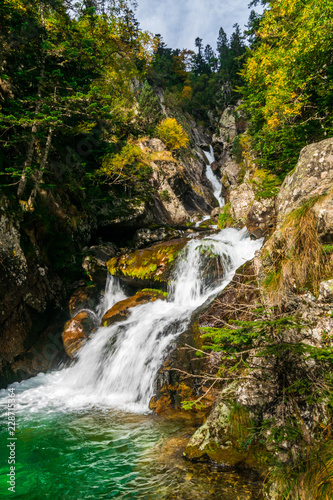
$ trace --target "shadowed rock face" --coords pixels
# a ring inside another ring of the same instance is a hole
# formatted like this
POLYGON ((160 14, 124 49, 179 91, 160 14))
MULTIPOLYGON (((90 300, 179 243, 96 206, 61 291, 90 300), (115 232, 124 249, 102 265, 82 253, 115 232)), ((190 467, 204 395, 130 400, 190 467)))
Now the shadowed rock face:
POLYGON ((130 313, 130 309, 136 306, 148 303, 157 300, 166 300, 167 294, 158 290, 149 289, 140 291, 135 295, 119 302, 115 304, 112 308, 105 313, 103 317, 101 322, 101 326, 109 326, 117 322, 122 321, 127 319, 130 313))
POLYGON ((75 317, 82 309, 94 309, 97 305, 100 294, 99 288, 95 285, 90 285, 92 286, 87 286, 81 287, 76 290, 71 297, 69 301, 69 309, 71 318, 75 317))
POLYGON ((166 289, 175 265, 175 260, 179 253, 185 246, 188 240, 185 238, 181 238, 164 243, 155 245, 148 248, 125 254, 120 257, 116 257, 107 262, 107 266, 108 270, 111 275, 119 277, 122 281, 128 284, 139 288, 148 287, 166 289))

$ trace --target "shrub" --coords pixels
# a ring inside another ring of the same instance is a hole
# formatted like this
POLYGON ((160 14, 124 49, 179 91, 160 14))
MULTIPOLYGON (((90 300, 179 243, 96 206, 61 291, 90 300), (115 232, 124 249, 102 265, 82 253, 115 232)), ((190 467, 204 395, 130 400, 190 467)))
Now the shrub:
POLYGON ((171 151, 183 148, 188 146, 189 142, 188 136, 179 123, 173 118, 167 118, 158 125, 157 129, 157 133, 158 137, 162 140, 171 151))

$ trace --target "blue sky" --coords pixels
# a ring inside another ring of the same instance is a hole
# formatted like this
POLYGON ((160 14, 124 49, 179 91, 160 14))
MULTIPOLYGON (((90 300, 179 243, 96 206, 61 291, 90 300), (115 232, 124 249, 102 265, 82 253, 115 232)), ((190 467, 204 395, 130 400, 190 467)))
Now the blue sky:
POLYGON ((242 30, 247 23, 250 11, 248 8, 249 0, 138 0, 138 7, 136 15, 142 29, 147 30, 155 34, 160 33, 168 46, 174 48, 183 48, 194 49, 194 41, 197 36, 203 39, 204 44, 210 44, 215 51, 219 28, 222 26, 229 37, 234 29, 232 27, 237 21, 242 30))

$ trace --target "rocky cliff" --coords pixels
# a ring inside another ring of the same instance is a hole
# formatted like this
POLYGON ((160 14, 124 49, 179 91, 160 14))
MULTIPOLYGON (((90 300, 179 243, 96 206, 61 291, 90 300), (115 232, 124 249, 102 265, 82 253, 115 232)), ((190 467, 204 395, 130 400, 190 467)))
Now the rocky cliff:
MULTIPOLYGON (((267 498, 279 498, 287 485, 293 492, 306 491, 307 469, 304 447, 312 457, 315 473, 322 473, 327 465, 315 461, 316 452, 326 454, 331 422, 331 386, 333 347, 332 339, 333 331, 333 225, 333 138, 303 148, 297 166, 285 179, 280 187, 265 173, 258 171, 251 157, 244 158, 242 177, 228 185, 228 225, 246 224, 253 238, 265 236, 264 245, 252 263, 245 268, 197 320, 203 341, 208 346, 218 346, 217 353, 206 354, 208 367, 216 366, 216 383, 221 388, 213 410, 205 423, 192 437, 185 451, 187 458, 204 460, 211 459, 229 466, 242 465, 254 466, 270 472, 270 480, 267 487, 267 498), (285 464, 284 472, 292 463, 288 478, 279 483, 276 464, 285 464)), ((221 175, 228 176, 229 164, 222 164, 221 175)), ((207 381, 212 375, 211 368, 207 376, 207 381)))

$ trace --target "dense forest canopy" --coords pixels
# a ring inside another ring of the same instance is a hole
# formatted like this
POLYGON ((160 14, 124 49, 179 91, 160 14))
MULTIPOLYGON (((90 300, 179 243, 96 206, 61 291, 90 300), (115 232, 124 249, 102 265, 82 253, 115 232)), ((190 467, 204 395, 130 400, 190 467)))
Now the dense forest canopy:
POLYGON ((128 172, 112 190, 113 196, 119 196, 131 184, 131 195, 146 192, 149 168, 137 168, 145 164, 143 158, 139 159, 132 141, 143 135, 158 135, 158 126, 163 118, 158 91, 162 91, 169 117, 182 121, 185 112, 214 132, 222 111, 229 105, 239 104, 250 126, 248 134, 260 164, 283 177, 293 167, 300 150, 304 145, 332 134, 333 73, 332 50, 332 3, 328 0, 282 0, 262 1, 266 9, 261 17, 252 10, 246 31, 242 33, 238 25, 229 39, 221 26, 215 48, 205 44, 199 36, 195 40, 196 51, 167 48, 161 35, 154 36, 141 30, 135 16, 135 4, 122 0, 73 2, 66 0, 5 0, 0 7, 1 25, 0 39, 3 49, 0 56, 0 104, 1 186, 16 196, 24 207, 32 207, 40 187, 51 189, 60 181, 72 190, 86 190, 88 197, 101 197, 105 182, 113 175, 104 176, 106 163, 117 170, 115 158, 127 160, 120 161, 122 173, 128 167, 128 172))

